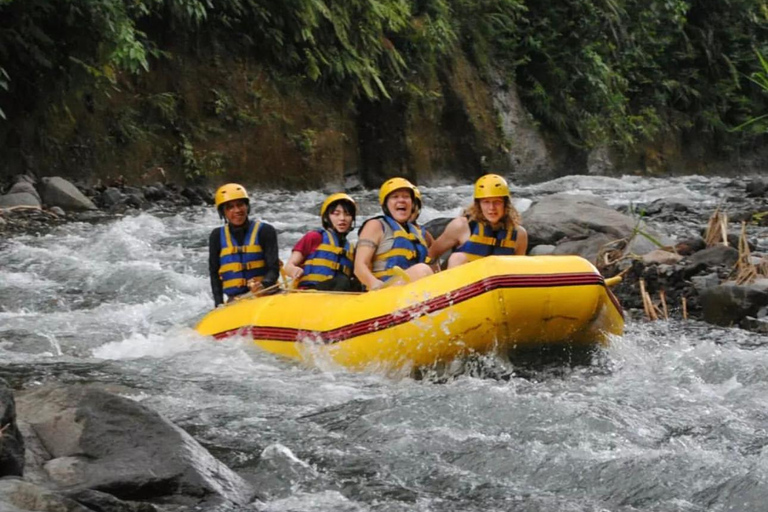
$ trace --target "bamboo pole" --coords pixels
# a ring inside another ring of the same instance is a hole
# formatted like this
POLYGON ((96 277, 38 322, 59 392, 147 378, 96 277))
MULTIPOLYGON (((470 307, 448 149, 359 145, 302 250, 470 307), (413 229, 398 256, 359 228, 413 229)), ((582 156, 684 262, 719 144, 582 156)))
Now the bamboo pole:
POLYGON ((683 319, 686 320, 688 319, 687 305, 687 301, 686 297, 683 296, 681 300, 682 303, 682 307, 683 319))
POLYGON ((665 320, 669 320, 668 310, 665 291, 662 289, 659 293, 660 300, 661 302, 663 315, 665 320))

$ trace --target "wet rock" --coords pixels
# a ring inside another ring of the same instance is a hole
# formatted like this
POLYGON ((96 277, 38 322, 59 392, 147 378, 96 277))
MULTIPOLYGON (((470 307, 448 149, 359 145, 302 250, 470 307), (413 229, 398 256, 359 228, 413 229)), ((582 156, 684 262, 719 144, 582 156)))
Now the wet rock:
POLYGON ((212 195, 203 189, 199 187, 184 187, 181 191, 182 196, 187 199, 188 204, 193 205, 201 205, 210 204, 209 199, 212 195))
POLYGON ((706 248, 706 244, 704 239, 699 237, 691 238, 679 242, 674 246, 677 253, 683 256, 687 256, 694 253, 702 250, 706 248))
POLYGON ((169 196, 168 192, 162 184, 152 185, 143 187, 142 191, 145 198, 149 201, 157 201, 165 199, 169 196))
POLYGON ((436 218, 426 223, 423 227, 436 239, 441 235, 448 223, 454 219, 452 218, 436 218))
POLYGON ((558 255, 579 255, 591 262, 595 264, 598 253, 602 247, 614 239, 603 233, 597 233, 593 235, 580 240, 567 241, 557 245, 552 253, 558 255))
POLYGON ((29 425, 31 431, 47 452, 46 471, 51 483, 73 491, 89 489, 106 492, 122 499, 148 498, 181 494, 200 498, 219 496, 233 503, 246 504, 254 494, 248 484, 204 449, 185 432, 155 412, 133 401, 93 387, 79 386, 64 387, 52 386, 19 395, 17 399, 19 420, 29 425))
POLYGON ((34 196, 37 200, 38 205, 41 204, 41 200, 40 196, 38 192, 35 188, 33 184, 26 180, 17 181, 9 190, 8 194, 22 193, 26 193, 34 196))
POLYGON ((691 199, 679 198, 666 198, 664 199, 658 199, 649 204, 645 209, 645 213, 648 215, 655 215, 663 213, 674 213, 696 211, 696 204, 691 199))
POLYGON ((117 205, 121 203, 123 199, 123 194, 117 188, 113 187, 107 187, 101 194, 99 197, 99 202, 103 207, 109 208, 117 205))
POLYGON ((690 281, 693 284, 697 291, 701 291, 708 288, 712 288, 718 286, 720 282, 720 276, 716 273, 712 273, 704 275, 691 277, 690 281))
POLYGON ((708 267, 718 265, 732 267, 738 259, 739 252, 734 247, 718 245, 696 252, 687 259, 687 263, 689 267, 700 265, 704 265, 708 267))
POLYGON ((0 196, 0 208, 30 207, 31 208, 40 208, 41 204, 37 196, 24 192, 17 193, 12 193, 0 196))
POLYGON ((38 485, 18 479, 0 479, 0 511, 5 512, 23 512, 27 511, 46 512, 93 512, 93 510, 86 507, 67 497, 38 485))
POLYGON ((540 244, 542 245, 537 245, 532 248, 527 254, 533 256, 542 255, 546 255, 553 254, 556 248, 554 245, 550 245, 540 244))
POLYGON ((768 291, 761 285, 738 285, 734 283, 725 283, 718 286, 704 289, 700 293, 700 300, 704 320, 715 325, 728 326, 737 324, 748 316, 755 317, 761 307, 768 305, 768 291))
POLYGON ((643 262, 647 264, 655 263, 658 264, 673 264, 677 263, 683 259, 684 256, 660 249, 656 249, 645 254, 642 257, 643 262))
POLYGON ((48 206, 58 206, 67 211, 74 211, 93 210, 97 209, 95 204, 88 198, 70 182, 60 177, 48 177, 42 179, 41 186, 41 196, 44 202, 48 206))
MULTIPOLYGON (((610 241, 625 238, 630 238, 638 224, 637 220, 613 209, 601 198, 594 196, 559 193, 544 197, 523 214, 523 224, 526 228, 531 246, 542 244, 557 245, 561 242, 584 240, 598 233, 606 235, 603 239, 610 241)), ((652 242, 639 240, 645 237, 635 237, 637 247, 631 250, 637 255, 657 248, 652 242)), ((638 227, 657 239, 665 239, 642 224, 638 227)))
POLYGON ((757 318, 748 316, 740 321, 740 325, 743 329, 762 334, 768 334, 768 318, 757 318))
POLYGON ((746 195, 749 197, 759 197, 768 195, 768 180, 761 178, 757 178, 748 182, 746 186, 746 195))
POLYGON ((66 217, 66 214, 62 208, 55 206, 49 209, 49 211, 53 214, 59 217, 66 217))
POLYGON ((16 422, 16 410, 14 397, 12 391, 4 380, 0 377, 0 477, 11 476, 22 476, 25 462, 24 455, 24 441, 22 436, 18 429, 16 422))
POLYGON ((102 512, 158 512, 158 508, 151 504, 134 502, 123 501, 109 494, 91 490, 82 490, 84 491, 64 492, 61 494, 85 506, 90 510, 102 512))

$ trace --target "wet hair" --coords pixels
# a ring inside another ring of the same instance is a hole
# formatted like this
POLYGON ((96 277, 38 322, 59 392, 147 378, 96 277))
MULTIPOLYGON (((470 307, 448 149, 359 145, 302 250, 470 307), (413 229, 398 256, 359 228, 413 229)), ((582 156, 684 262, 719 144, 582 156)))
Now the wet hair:
MULTIPOLYGON (((505 218, 502 219, 507 229, 516 227, 522 225, 522 220, 520 215, 508 197, 504 197, 505 218)), ((489 223, 489 222, 484 216, 480 204, 480 200, 475 200, 472 205, 466 208, 463 213, 470 221, 489 223)))
POLYGON ((330 214, 340 205, 346 213, 350 214, 353 218, 348 233, 354 229, 356 213, 354 205, 345 199, 340 199, 331 203, 327 208, 322 218, 322 224, 323 228, 332 230, 333 226, 330 220, 330 214))

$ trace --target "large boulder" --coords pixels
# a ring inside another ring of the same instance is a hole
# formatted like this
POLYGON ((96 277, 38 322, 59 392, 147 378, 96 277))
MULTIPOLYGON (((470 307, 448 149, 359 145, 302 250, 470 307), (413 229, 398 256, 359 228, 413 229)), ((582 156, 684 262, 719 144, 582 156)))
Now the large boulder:
POLYGON ((701 291, 699 299, 702 307, 703 319, 708 322, 717 325, 726 326, 735 325, 747 317, 755 317, 760 309, 768 304, 768 280, 764 279, 750 285, 738 285, 734 283, 724 283, 718 286, 710 287, 701 291))
POLYGON ((9 476, 22 476, 24 468, 24 441, 22 436, 17 427, 16 418, 15 403, 13 393, 4 380, 0 377, 0 477, 9 476))
POLYGON ((71 183, 60 177, 47 177, 41 179, 41 196, 45 204, 49 207, 56 206, 60 207, 66 211, 76 211, 93 210, 97 209, 96 205, 71 183))
POLYGON ((7 194, 23 193, 27 193, 33 196, 37 199, 38 204, 41 204, 41 199, 38 193, 33 184, 25 179, 20 179, 8 190, 7 194))
POLYGON ((28 207, 35 208, 40 208, 41 204, 37 196, 31 194, 26 192, 15 192, 0 196, 0 208, 28 207))
POLYGON ((544 197, 534 204, 523 216, 523 224, 528 232, 530 245, 555 244, 564 239, 584 239, 595 233, 604 233, 614 239, 630 236, 637 222, 633 219, 611 208, 604 199, 596 196, 559 193, 544 197))
POLYGON ((658 245, 645 236, 639 235, 633 236, 636 228, 663 245, 671 245, 671 241, 664 236, 653 231, 636 219, 613 209, 600 197, 582 194, 557 193, 542 198, 523 214, 523 222, 528 234, 529 246, 544 245, 558 245, 554 254, 578 254, 592 261, 602 246, 610 242, 621 239, 630 240, 629 245, 620 248, 628 253, 642 255, 658 248, 658 245))
POLYGON ((188 495, 206 499, 217 496, 237 504, 249 503, 254 494, 249 484, 209 453, 184 431, 157 413, 132 400, 93 387, 83 386, 60 387, 52 386, 21 394, 17 398, 19 421, 25 423, 47 453, 44 468, 50 483, 68 491, 95 490, 108 493, 122 499, 151 498, 162 496, 188 495))

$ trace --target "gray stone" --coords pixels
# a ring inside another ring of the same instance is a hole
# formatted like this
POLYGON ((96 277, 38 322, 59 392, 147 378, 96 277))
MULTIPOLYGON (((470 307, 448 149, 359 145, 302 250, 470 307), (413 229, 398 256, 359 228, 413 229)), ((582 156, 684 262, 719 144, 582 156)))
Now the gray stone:
POLYGON ((605 146, 600 146, 590 151, 587 156, 587 174, 592 175, 610 175, 616 173, 616 166, 609 148, 605 146))
POLYGON ((47 177, 42 179, 41 189, 43 201, 48 207, 58 206, 67 211, 73 211, 94 210, 98 208, 79 190, 70 182, 60 177, 47 177))
POLYGON ((66 217, 66 214, 62 208, 55 206, 51 208, 50 207, 50 212, 60 217, 66 217))
POLYGON ((704 275, 698 276, 693 276, 690 280, 696 290, 701 291, 707 288, 710 288, 718 286, 720 282, 720 279, 717 273, 712 273, 704 275))
POLYGON ((31 431, 48 453, 45 468, 52 483, 73 490, 91 489, 113 494, 119 498, 135 496, 149 497, 182 494, 199 497, 218 496, 238 504, 248 503, 254 492, 245 481, 210 454, 185 432, 155 412, 134 401, 88 386, 52 386, 21 394, 17 399, 19 420, 28 424, 31 431))
POLYGON ((494 85, 492 95, 493 103, 498 114, 502 131, 509 147, 505 148, 514 171, 513 180, 527 182, 537 182, 553 178, 557 165, 546 143, 529 112, 525 108, 513 84, 508 84, 498 76, 493 76, 494 85))
POLYGON ((535 246, 530 250, 528 254, 532 256, 553 254, 556 247, 553 245, 540 244, 535 246))
POLYGON ((703 320, 716 325, 727 326, 737 324, 748 316, 756 317, 758 311, 768 304, 768 292, 760 288, 748 285, 737 285, 733 283, 726 283, 702 290, 699 297, 702 306, 703 320))
POLYGON ((23 207, 40 208, 41 204, 37 196, 24 192, 19 193, 13 193, 0 196, 0 208, 9 208, 21 206, 23 207))
POLYGON ((763 318, 747 317, 741 320, 740 325, 743 329, 762 334, 768 334, 768 318, 763 318))
POLYGON ((22 480, 12 479, 0 479, 0 511, 5 512, 29 511, 44 512, 94 512, 73 500, 40 486, 22 480))
POLYGON ((698 265, 704 265, 708 267, 721 265, 726 266, 733 266, 738 259, 738 250, 728 246, 718 245, 696 252, 687 258, 687 266, 692 267, 698 265))
POLYGON ((4 380, 0 377, 0 430, 0 473, 0 477, 9 476, 22 476, 24 471, 25 457, 24 440, 17 426, 16 419, 16 412, 14 396, 12 391, 4 380))
POLYGON ((36 197, 39 203, 41 203, 41 199, 39 194, 33 185, 27 181, 18 181, 9 189, 8 194, 21 193, 27 193, 36 197))
POLYGON ((580 255, 595 265, 597 256, 603 246, 614 239, 603 233, 598 233, 584 239, 565 242, 557 245, 552 254, 559 255, 580 255))
MULTIPOLYGON (((663 244, 669 242, 667 238, 655 232, 637 220, 613 209, 600 197, 583 194, 559 193, 544 197, 523 214, 523 223, 528 233, 529 245, 559 245, 564 239, 569 242, 591 238, 598 234, 606 235, 592 239, 608 242, 624 238, 631 238, 636 227, 663 244)), ((645 236, 637 235, 631 240, 626 252, 641 255, 659 247, 645 236)), ((570 254, 578 253, 583 254, 586 245, 580 244, 567 246, 565 250, 570 254)), ((587 252, 596 254, 595 249, 588 249, 587 252)))
POLYGON ((121 203, 123 199, 123 195, 120 190, 114 187, 107 187, 101 194, 99 199, 102 205, 109 207, 114 206, 121 203))

